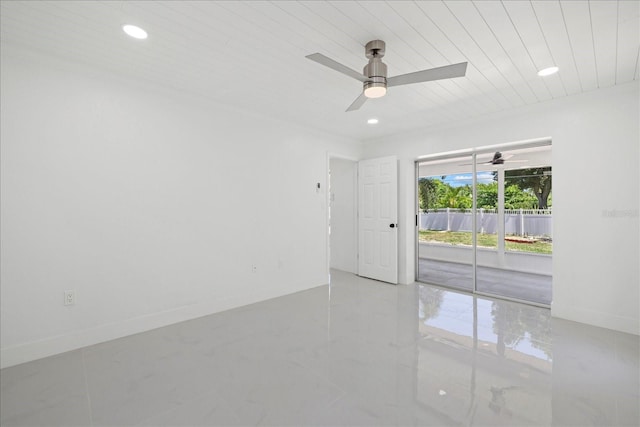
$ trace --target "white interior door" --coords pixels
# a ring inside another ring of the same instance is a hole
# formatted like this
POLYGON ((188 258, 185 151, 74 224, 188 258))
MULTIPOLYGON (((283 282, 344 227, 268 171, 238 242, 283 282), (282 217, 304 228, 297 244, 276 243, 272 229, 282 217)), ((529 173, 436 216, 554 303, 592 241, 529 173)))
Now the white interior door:
POLYGON ((391 283, 397 284, 398 271, 397 248, 398 237, 397 226, 397 160, 395 156, 359 161, 359 203, 358 218, 359 244, 358 275, 391 283))

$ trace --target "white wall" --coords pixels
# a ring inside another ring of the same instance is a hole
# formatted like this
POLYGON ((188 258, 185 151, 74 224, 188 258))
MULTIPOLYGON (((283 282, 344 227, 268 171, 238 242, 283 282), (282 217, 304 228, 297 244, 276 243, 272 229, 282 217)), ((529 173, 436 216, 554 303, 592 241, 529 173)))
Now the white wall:
MULTIPOLYGON (((640 335, 639 250, 640 228, 638 219, 640 176, 639 95, 638 82, 538 104, 457 124, 371 141, 365 144, 365 159, 394 154, 399 155, 400 216, 407 223, 414 223, 415 194, 414 160, 419 156, 454 150, 540 138, 551 137, 553 145, 554 247, 552 315, 564 318, 640 335), (577 220, 574 212, 585 212, 577 220)), ((414 281, 415 263, 414 227, 404 227, 400 239, 400 276, 403 284, 414 281)))
POLYGON ((2 49, 1 192, 2 196, 1 357, 2 367, 327 283, 327 152, 358 158, 362 150, 359 143, 174 94, 157 87, 134 83, 83 67, 24 52, 2 49), (63 290, 76 290, 76 306, 63 307, 63 290))
POLYGON ((331 195, 330 199, 331 217, 330 252, 330 267, 355 274, 357 270, 357 242, 356 238, 357 222, 356 212, 357 200, 357 162, 333 157, 330 159, 331 183, 331 195))

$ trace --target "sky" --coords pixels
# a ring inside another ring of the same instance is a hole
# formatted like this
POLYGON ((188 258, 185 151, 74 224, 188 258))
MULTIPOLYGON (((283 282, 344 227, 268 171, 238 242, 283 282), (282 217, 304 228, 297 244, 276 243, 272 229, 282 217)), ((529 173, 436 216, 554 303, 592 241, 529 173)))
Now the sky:
MULTIPOLYGON (((466 173, 464 174, 458 174, 446 175, 442 180, 442 176, 433 176, 428 178, 434 178, 442 181, 447 184, 451 185, 453 187, 458 187, 472 184, 472 173, 466 173)), ((493 176, 491 172, 477 172, 477 183, 489 183, 493 182, 493 176)))

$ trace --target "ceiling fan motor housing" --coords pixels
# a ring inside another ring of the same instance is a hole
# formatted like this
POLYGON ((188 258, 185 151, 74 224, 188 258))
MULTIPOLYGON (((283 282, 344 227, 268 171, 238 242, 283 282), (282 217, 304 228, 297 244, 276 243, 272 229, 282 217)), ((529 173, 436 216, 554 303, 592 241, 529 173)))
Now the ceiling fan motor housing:
POLYGON ((363 74, 369 79, 363 83, 363 87, 365 95, 370 98, 374 98, 384 96, 387 86, 387 66, 381 59, 385 53, 385 45, 384 41, 378 40, 374 40, 367 43, 365 47, 365 52, 366 56, 370 60, 363 70, 363 74))
POLYGON ((502 153, 498 152, 495 152, 493 158, 490 162, 491 164, 498 165, 504 164, 504 158, 502 157, 502 153))

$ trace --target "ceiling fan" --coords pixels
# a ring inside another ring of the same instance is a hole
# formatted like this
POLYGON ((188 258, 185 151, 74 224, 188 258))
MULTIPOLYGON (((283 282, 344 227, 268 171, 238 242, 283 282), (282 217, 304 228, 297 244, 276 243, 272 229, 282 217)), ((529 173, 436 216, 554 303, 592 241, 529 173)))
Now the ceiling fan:
POLYGON ((365 47, 365 54, 369 61, 362 74, 319 53, 309 54, 306 58, 363 82, 363 93, 347 108, 347 112, 359 109, 368 98, 377 98, 385 95, 388 87, 452 78, 464 76, 466 72, 467 62, 444 66, 400 75, 387 78, 387 65, 380 60, 385 54, 385 42, 381 40, 374 40, 367 43, 365 47))
MULTIPOLYGON (((476 161, 477 164, 503 165, 505 163, 523 163, 528 161, 526 160, 508 160, 515 155, 511 154, 504 155, 498 151, 493 154, 493 158, 491 160, 484 162, 476 161)), ((468 164, 463 164, 459 166, 466 166, 473 165, 470 163, 468 164)))

